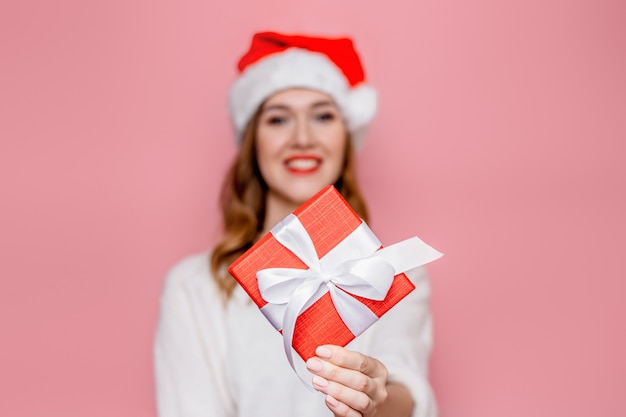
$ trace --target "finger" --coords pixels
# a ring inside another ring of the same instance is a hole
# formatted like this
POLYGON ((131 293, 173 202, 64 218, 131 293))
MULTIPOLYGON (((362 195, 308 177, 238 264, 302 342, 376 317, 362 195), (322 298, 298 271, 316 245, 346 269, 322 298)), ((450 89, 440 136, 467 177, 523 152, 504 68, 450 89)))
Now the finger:
POLYGON ((317 389, 328 394, 327 388, 330 382, 334 382, 357 391, 369 393, 372 389, 372 385, 376 383, 372 378, 356 370, 341 367, 332 363, 320 359, 316 357, 312 357, 306 363, 307 369, 314 374, 313 382, 317 389))
POLYGON ((322 345, 315 350, 318 357, 339 367, 357 371, 373 378, 383 377, 387 379, 387 370, 379 361, 371 357, 362 354, 358 352, 350 351, 342 347, 333 345, 322 345))
POLYGON ((337 367, 336 365, 326 362, 326 363, 316 358, 311 358, 310 362, 317 361, 323 367, 313 376, 312 383, 315 389, 332 397, 351 408, 360 412, 365 412, 371 409, 374 405, 373 397, 380 398, 385 394, 381 392, 382 382, 378 386, 377 381, 357 371, 337 367))
POLYGON ((328 408, 333 412, 336 417, 362 417, 362 413, 350 407, 346 404, 338 400, 331 395, 327 395, 325 401, 328 408))

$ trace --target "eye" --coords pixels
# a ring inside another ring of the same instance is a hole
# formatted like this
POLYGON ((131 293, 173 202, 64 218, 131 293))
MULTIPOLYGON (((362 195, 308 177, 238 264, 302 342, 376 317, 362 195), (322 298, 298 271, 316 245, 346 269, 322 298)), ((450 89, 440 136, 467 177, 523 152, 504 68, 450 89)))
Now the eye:
POLYGON ((287 119, 287 118, 283 116, 273 115, 271 116, 270 116, 265 119, 265 123, 269 125, 275 125, 277 126, 286 123, 287 119))
POLYGON ((316 119, 323 122, 327 122, 335 120, 336 116, 333 112, 327 111, 329 112, 322 112, 316 115, 316 119))
POLYGON ((271 124, 281 124, 285 122, 285 118, 283 117, 271 117, 268 122, 271 124))

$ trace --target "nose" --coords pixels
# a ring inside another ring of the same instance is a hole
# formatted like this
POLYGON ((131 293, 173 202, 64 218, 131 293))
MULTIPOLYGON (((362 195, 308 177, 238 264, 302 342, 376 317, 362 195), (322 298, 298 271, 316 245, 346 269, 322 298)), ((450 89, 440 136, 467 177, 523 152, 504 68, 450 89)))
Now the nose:
POLYGON ((314 141, 314 136, 310 125, 305 117, 297 117, 296 122, 295 130, 293 136, 293 142, 297 145, 303 147, 310 146, 314 141))

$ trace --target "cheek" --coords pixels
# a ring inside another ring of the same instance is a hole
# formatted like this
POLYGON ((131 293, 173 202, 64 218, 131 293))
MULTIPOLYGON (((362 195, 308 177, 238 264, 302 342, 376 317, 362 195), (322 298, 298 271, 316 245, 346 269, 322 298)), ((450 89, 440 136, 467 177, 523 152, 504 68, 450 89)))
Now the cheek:
POLYGON ((282 167, 282 161, 280 157, 280 145, 273 137, 269 138, 260 132, 258 133, 256 144, 256 157, 258 166, 261 176, 266 183, 271 183, 274 181, 271 179, 276 177, 278 169, 282 167))
POLYGON ((288 129, 284 128, 280 129, 259 127, 256 132, 256 140, 257 156, 259 157, 270 158, 278 154, 288 141, 289 135, 288 129))
POLYGON ((266 180, 269 172, 271 171, 271 167, 272 165, 269 150, 261 146, 257 146, 257 163, 262 177, 266 180))
POLYGON ((261 129, 257 131, 256 140, 256 155, 260 165, 265 161, 269 160, 275 151, 273 144, 276 141, 269 140, 268 135, 261 129))
POLYGON ((339 171, 343 168, 343 163, 345 159, 345 155, 347 151, 347 142, 348 138, 346 133, 344 129, 338 129, 332 137, 332 141, 329 141, 327 148, 338 166, 339 171))

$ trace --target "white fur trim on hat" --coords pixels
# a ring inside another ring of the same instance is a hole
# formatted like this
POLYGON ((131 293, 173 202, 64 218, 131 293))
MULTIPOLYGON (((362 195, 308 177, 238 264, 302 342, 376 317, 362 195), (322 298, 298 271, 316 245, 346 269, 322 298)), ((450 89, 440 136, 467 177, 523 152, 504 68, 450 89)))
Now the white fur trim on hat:
POLYGON ((308 88, 320 91, 332 97, 342 112, 356 148, 362 144, 365 129, 376 113, 377 103, 377 95, 375 89, 362 84, 351 88, 343 74, 324 54, 297 48, 291 48, 283 52, 271 55, 247 67, 242 74, 231 86, 229 98, 230 115, 234 126, 237 144, 239 144, 246 126, 261 104, 276 92, 291 88, 308 88))

